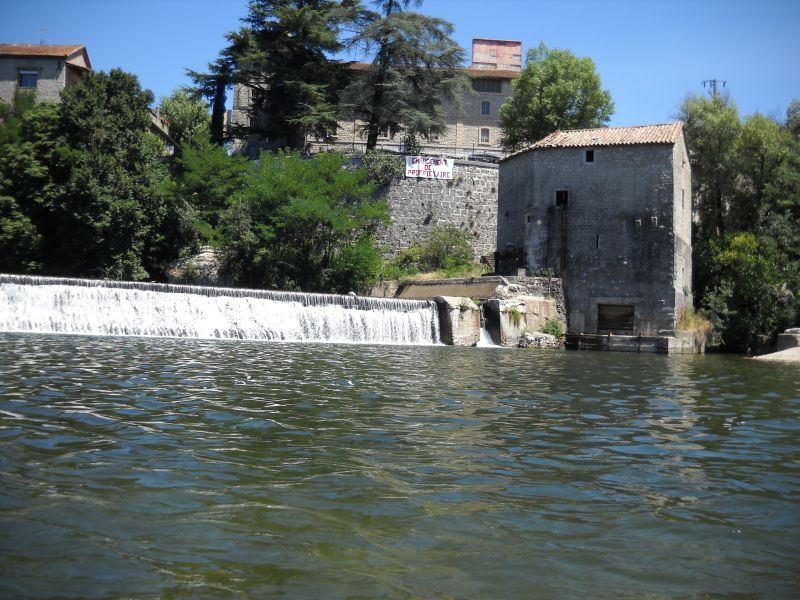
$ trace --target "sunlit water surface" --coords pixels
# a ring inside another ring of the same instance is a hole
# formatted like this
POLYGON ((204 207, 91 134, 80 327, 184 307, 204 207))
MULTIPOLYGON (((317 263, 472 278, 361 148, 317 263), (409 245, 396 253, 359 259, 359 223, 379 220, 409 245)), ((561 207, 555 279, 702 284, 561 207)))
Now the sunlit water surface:
POLYGON ((254 597, 333 598, 423 597, 460 598, 579 597, 799 597, 800 591, 800 369, 796 365, 765 364, 734 358, 382 346, 330 345, 133 338, 0 334, 0 597, 254 597))

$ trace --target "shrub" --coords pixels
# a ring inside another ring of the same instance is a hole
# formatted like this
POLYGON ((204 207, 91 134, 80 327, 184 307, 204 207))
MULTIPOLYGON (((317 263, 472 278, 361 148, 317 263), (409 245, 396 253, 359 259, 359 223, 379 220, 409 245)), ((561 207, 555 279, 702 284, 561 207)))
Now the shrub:
POLYGON ((381 187, 386 187, 395 179, 404 173, 404 164, 401 159, 396 156, 382 152, 370 150, 363 157, 364 164, 368 173, 369 179, 381 187))
POLYGON ((563 328, 561 322, 555 319, 547 319, 543 327, 542 332, 557 337, 563 336, 563 328))

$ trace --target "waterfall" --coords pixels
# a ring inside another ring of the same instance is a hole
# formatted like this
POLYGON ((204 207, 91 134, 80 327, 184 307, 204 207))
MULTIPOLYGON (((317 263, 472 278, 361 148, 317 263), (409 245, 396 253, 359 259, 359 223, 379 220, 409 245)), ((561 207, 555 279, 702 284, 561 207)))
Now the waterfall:
POLYGON ((480 338, 476 346, 479 347, 492 347, 499 348, 502 347, 495 343, 491 336, 487 327, 487 322, 484 310, 485 304, 480 304, 480 338))
POLYGON ((0 331, 106 335, 239 339, 420 345, 439 344, 439 324, 435 303, 428 301, 400 300, 337 295, 148 283, 0 274, 0 331))

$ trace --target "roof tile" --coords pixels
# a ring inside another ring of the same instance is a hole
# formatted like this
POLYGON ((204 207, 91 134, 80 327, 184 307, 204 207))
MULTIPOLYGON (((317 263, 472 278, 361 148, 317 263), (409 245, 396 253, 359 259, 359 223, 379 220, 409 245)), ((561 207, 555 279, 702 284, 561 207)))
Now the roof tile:
POLYGON ((672 123, 626 127, 594 128, 590 129, 560 130, 556 131, 528 147, 512 154, 508 158, 533 150, 555 148, 610 146, 649 144, 674 144, 681 138, 683 125, 680 121, 672 123))

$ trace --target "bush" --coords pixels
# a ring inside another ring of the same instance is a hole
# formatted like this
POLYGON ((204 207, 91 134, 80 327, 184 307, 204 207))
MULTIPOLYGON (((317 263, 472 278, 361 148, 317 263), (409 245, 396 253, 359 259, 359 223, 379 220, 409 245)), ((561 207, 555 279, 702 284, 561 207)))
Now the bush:
POLYGON ((543 327, 542 332, 557 337, 563 336, 563 328, 561 322, 557 320, 553 319, 547 319, 543 327))
POLYGON ((436 228, 430 238, 422 247, 422 253, 419 264, 422 270, 428 270, 447 269, 459 266, 469 265, 472 261, 473 252, 469 242, 468 234, 455 227, 450 226, 442 228, 436 228))
MULTIPOLYGON (((415 244, 402 250, 391 260, 385 263, 382 269, 382 279, 396 279, 425 272, 442 272, 445 277, 459 277, 474 274, 477 265, 472 263, 472 249, 469 242, 469 235, 455 227, 436 228, 428 241, 423 244, 415 244)), ((481 272, 485 272, 486 267, 482 265, 477 268, 481 272)))
POLYGON ((367 171, 369 179, 381 187, 387 187, 393 180, 402 175, 405 171, 404 163, 399 157, 379 151, 369 150, 363 157, 363 161, 367 171))

